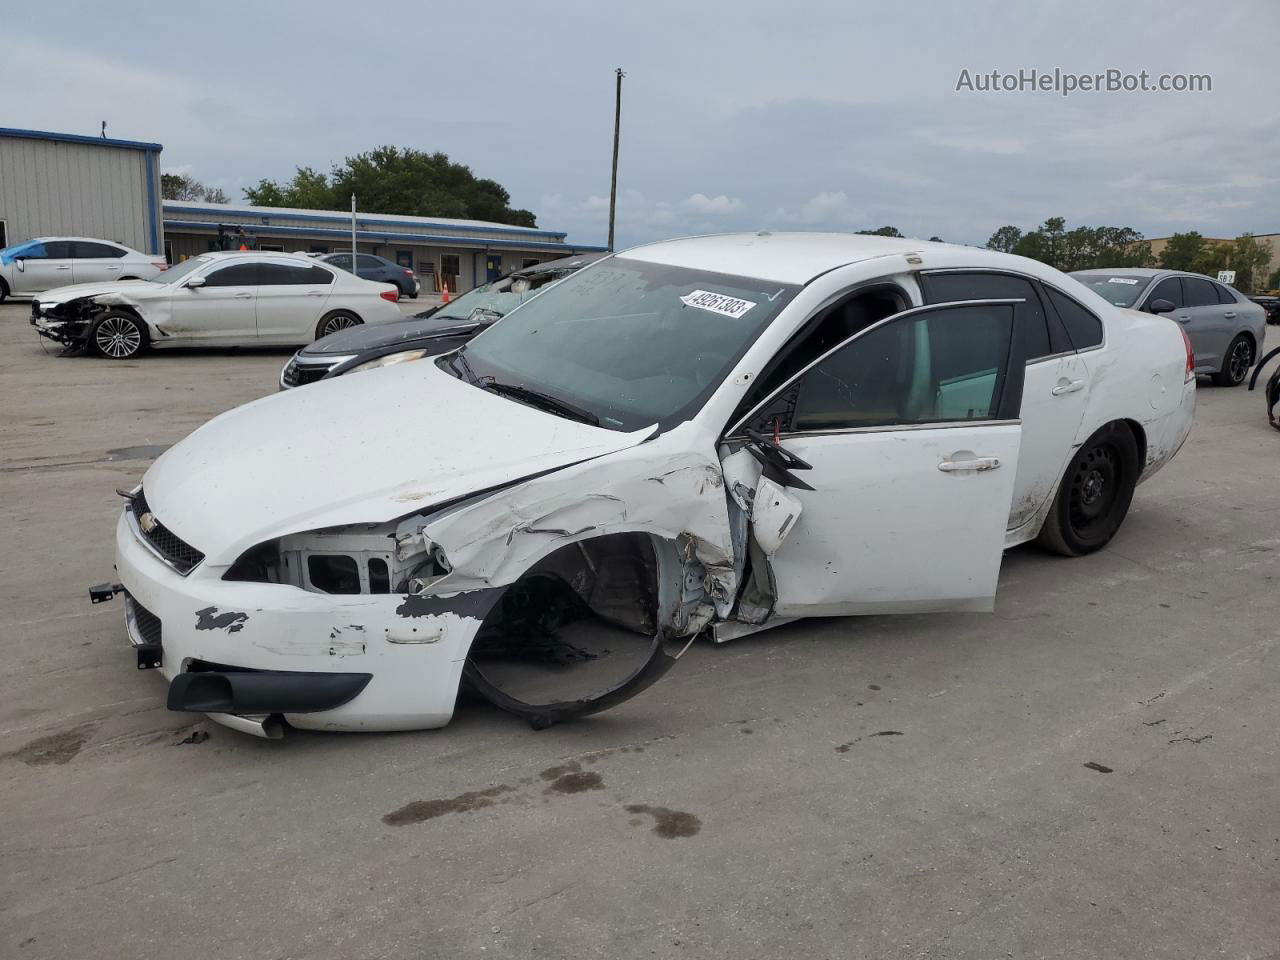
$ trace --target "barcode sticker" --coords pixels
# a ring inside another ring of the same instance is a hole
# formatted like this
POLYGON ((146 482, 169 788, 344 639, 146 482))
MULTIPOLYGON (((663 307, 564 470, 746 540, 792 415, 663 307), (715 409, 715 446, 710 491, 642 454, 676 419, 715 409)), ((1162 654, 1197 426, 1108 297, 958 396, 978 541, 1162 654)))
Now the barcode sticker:
POLYGON ((735 319, 739 318, 755 306, 755 302, 699 289, 692 292, 680 298, 684 305, 704 310, 735 319))

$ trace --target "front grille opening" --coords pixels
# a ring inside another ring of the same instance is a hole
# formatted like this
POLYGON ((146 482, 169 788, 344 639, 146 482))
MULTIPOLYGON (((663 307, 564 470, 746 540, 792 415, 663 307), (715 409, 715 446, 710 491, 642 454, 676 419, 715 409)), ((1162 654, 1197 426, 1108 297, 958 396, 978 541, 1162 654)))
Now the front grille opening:
POLYGON ((141 535, 150 546, 165 559, 167 563, 180 573, 187 574, 204 559, 204 554, 194 548, 169 530, 151 513, 143 491, 139 490, 128 506, 134 517, 134 522, 141 535), (150 520, 144 524, 144 518, 149 516, 150 520))
POLYGON ((309 580, 315 589, 329 594, 361 594, 361 583, 359 569, 356 561, 353 557, 341 555, 324 555, 317 554, 307 557, 307 567, 309 580))
POLYGON ((296 360, 291 360, 284 371, 282 379, 285 386, 294 387, 313 383, 323 378, 332 367, 328 364, 298 364, 296 360))
POLYGON ((131 607, 135 628, 140 639, 145 643, 161 644, 162 640, 162 626, 160 618, 139 603, 131 597, 127 599, 131 607))

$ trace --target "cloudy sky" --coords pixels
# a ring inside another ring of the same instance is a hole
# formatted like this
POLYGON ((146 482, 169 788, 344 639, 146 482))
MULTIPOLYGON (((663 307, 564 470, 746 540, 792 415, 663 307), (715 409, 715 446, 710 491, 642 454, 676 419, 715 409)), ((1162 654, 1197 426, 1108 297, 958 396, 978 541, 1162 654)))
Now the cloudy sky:
POLYGON ((386 143, 442 151, 501 183, 546 226, 585 243, 605 241, 613 112, 613 67, 625 68, 618 246, 674 235, 744 229, 859 229, 894 224, 908 235, 980 243, 1005 222, 1030 227, 1056 214, 1074 224, 1134 226, 1152 237, 1193 228, 1211 236, 1280 230, 1280 2, 1098 2, 781 2, 686 0, 448 3, 221 2, 191 6, 47 0, 7 19, 0 77, 8 91, 0 125, 93 134, 105 118, 109 135, 162 142, 165 169, 188 172, 241 200, 240 188, 263 177, 287 178, 299 164, 325 170, 344 157, 386 143), (1212 93, 957 92, 960 75, 1057 69, 1082 74, 1108 70, 1210 74, 1212 93))

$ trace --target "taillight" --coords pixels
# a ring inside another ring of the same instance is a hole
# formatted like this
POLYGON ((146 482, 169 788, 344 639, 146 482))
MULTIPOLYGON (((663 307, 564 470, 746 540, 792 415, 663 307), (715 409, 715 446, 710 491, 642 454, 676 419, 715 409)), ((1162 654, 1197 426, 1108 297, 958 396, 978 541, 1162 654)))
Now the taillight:
POLYGON ((399 295, 399 291, 394 289, 383 291, 379 294, 381 298, 390 302, 394 303, 398 302, 399 295))
POLYGON ((1183 338, 1186 355, 1186 362, 1184 380, 1186 382, 1194 378, 1194 351, 1190 340, 1185 330, 1180 325, 1178 329, 1183 338))
POLYGON ((162 271, 168 269, 169 265, 166 261, 153 261, 152 265, 162 271))
POLYGON ((409 269, 404 269, 403 271, 405 275, 411 278, 414 276, 413 271, 409 269))

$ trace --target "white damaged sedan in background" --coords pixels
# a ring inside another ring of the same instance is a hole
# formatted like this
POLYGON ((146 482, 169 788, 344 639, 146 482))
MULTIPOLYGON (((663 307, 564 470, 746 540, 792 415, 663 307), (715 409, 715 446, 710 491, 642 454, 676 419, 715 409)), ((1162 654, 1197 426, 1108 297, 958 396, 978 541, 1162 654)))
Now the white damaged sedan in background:
POLYGON ((992 609, 1003 550, 1034 538, 1061 555, 1081 555, 1105 546, 1122 523, 1137 485, 1171 459, 1191 430, 1195 392, 1185 337, 1168 318, 1115 308, 1067 276, 1037 262, 978 249, 871 236, 752 234, 658 242, 601 261, 560 282, 454 353, 267 397, 217 417, 161 456, 131 492, 117 528, 117 583, 94 588, 95 601, 125 592, 127 629, 141 667, 157 667, 169 681, 168 705, 266 736, 283 726, 352 731, 440 727, 449 721, 463 684, 539 727, 616 704, 655 682, 697 634, 722 640, 808 615, 992 609))
POLYGON ((39 335, 72 348, 84 348, 107 359, 132 359, 148 348, 308 344, 322 337, 360 324, 401 319, 395 286, 371 282, 302 255, 271 252, 215 252, 189 258, 146 282, 110 282, 78 284, 56 288, 32 299, 31 322, 39 335))

